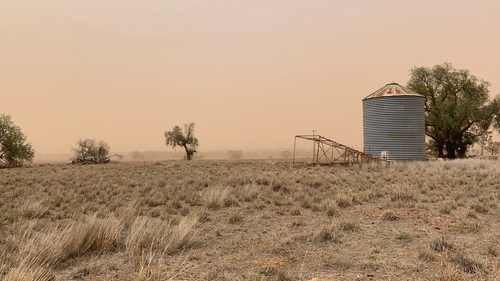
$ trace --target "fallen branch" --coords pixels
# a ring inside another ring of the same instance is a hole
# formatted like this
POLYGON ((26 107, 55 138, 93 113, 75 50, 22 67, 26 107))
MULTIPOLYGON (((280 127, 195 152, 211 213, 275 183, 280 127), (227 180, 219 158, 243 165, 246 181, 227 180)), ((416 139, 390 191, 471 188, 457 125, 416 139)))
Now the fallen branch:
POLYGON ((120 160, 122 157, 122 155, 114 154, 116 155, 114 155, 100 159, 96 159, 92 157, 90 158, 76 158, 72 160, 70 164, 77 165, 97 164, 100 164, 109 163, 112 157, 118 157, 120 160))

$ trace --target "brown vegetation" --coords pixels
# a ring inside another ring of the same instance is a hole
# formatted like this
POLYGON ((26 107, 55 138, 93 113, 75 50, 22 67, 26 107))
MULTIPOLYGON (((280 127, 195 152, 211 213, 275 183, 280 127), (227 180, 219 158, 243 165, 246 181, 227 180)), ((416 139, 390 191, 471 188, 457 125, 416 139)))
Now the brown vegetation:
POLYGON ((496 161, 470 160, 379 165, 292 168, 288 161, 241 161, 177 161, 133 163, 116 163, 94 166, 34 165, 23 168, 0 170, 0 279, 7 280, 365 280, 381 279, 404 280, 493 280, 500 275, 500 176, 500 166, 496 161))

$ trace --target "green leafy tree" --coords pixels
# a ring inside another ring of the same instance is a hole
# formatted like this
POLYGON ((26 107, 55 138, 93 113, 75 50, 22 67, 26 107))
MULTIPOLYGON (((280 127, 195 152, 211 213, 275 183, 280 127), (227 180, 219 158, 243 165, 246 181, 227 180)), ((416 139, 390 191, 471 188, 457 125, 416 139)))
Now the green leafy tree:
POLYGON ((500 110, 500 99, 497 95, 493 100, 489 100, 489 89, 490 83, 470 74, 470 70, 457 70, 449 63, 443 63, 432 68, 422 67, 415 67, 410 70, 410 78, 407 87, 425 96, 425 130, 430 139, 428 147, 440 157, 452 158, 465 157, 468 149, 478 141, 480 136, 487 133, 492 125, 498 129, 500 110))
POLYGON ((170 131, 163 132, 166 139, 166 145, 174 148, 178 146, 183 147, 186 153, 186 159, 191 160, 193 156, 197 151, 196 150, 198 146, 198 139, 194 137, 194 127, 195 123, 190 123, 189 125, 185 124, 184 127, 184 133, 179 126, 176 126, 170 131))
POLYGON ((26 137, 21 131, 21 129, 12 122, 10 115, 0 114, 0 166, 7 167, 15 167, 22 166, 26 162, 31 162, 34 157, 34 151, 32 147, 31 143, 25 143, 26 137))

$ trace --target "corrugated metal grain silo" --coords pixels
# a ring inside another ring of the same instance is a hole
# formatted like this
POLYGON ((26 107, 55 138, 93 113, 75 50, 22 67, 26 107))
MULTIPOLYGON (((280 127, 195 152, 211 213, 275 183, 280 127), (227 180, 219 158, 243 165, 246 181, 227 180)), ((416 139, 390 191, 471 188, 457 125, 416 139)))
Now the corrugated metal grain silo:
POLYGON ((396 83, 390 83, 363 99, 363 122, 364 144, 365 152, 377 157, 383 157, 386 153, 389 160, 400 161, 425 160, 426 156, 425 145, 425 124, 424 105, 425 97, 411 90, 396 83))

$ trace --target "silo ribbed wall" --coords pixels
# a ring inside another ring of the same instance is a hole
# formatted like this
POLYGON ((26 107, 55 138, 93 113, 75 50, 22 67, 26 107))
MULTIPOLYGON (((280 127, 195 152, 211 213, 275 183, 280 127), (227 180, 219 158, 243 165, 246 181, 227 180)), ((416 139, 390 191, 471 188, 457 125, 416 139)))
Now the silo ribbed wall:
POLYGON ((425 98, 420 96, 393 96, 389 97, 384 97, 372 98, 363 100, 363 123, 364 143, 365 153, 370 149, 370 154, 376 157, 380 157, 380 151, 389 151, 389 159, 397 161, 425 160, 426 156, 425 149, 425 127, 424 104, 425 98))

